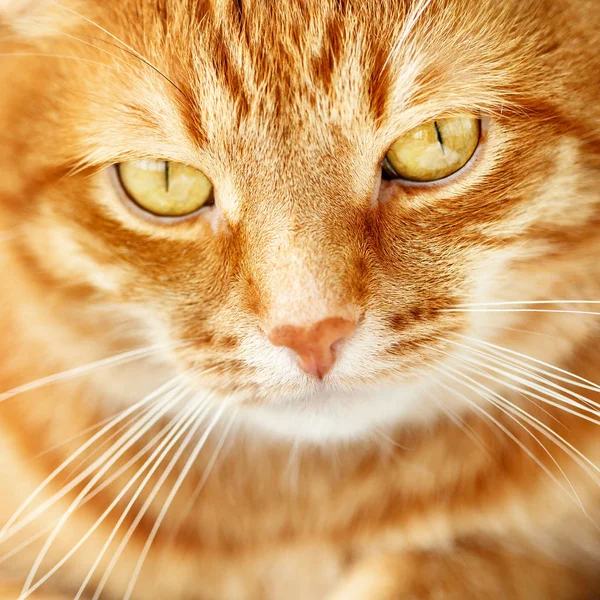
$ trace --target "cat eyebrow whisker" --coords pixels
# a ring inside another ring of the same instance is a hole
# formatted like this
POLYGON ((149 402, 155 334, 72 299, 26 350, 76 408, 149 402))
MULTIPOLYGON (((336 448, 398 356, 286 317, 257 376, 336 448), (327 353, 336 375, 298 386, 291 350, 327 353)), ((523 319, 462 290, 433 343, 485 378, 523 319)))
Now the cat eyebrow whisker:
POLYGON ((169 83, 182 94, 185 92, 178 86, 165 74, 156 66, 138 52, 132 47, 115 35, 91 19, 69 7, 65 6, 54 0, 46 0, 49 2, 65 10, 82 19, 106 34, 119 43, 117 44, 112 43, 105 40, 100 40, 106 43, 112 45, 140 60, 152 69, 169 83))

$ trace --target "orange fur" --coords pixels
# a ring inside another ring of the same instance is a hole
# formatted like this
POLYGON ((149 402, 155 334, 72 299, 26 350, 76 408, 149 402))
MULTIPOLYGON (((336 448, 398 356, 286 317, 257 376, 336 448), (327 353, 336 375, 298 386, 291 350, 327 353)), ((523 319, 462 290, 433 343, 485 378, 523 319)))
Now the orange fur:
POLYGON ((83 598, 105 582, 102 598, 225 600, 384 600, 416 598, 594 598, 600 588, 599 393, 600 322, 590 301, 600 301, 600 105, 600 8, 595 0, 338 0, 150 0, 30 2, 0 1, 0 166, 0 269, 4 283, 0 312, 0 523, 11 525, 0 543, 0 600, 15 600, 53 526, 69 514, 32 580, 34 584, 87 536, 75 555, 29 597, 49 600, 73 598, 97 559, 83 598), (483 137, 476 155, 462 171, 442 182, 421 187, 380 180, 380 163, 391 143, 419 124, 459 113, 482 117, 483 137), (215 205, 191 218, 168 224, 138 213, 118 191, 112 164, 141 158, 179 161, 203 170, 215 186, 215 205), (321 383, 298 369, 286 350, 269 342, 267 331, 308 332, 318 322, 358 324, 321 383), (128 445, 126 435, 145 422, 135 404, 158 388, 156 401, 173 404, 128 445), (175 423, 187 424, 161 458, 142 466, 175 423), (132 416, 95 439, 103 421, 129 409, 132 416), (51 473, 57 474, 16 520, 10 518, 51 473), (128 589, 144 546, 156 534, 134 588, 128 589), (520 303, 462 310, 461 303, 520 303), (183 382, 179 398, 165 384, 174 376, 183 382), (115 563, 110 564, 129 528, 133 532, 115 563), (93 364, 132 351, 120 362, 93 364), (204 422, 189 420, 205 404, 204 422))

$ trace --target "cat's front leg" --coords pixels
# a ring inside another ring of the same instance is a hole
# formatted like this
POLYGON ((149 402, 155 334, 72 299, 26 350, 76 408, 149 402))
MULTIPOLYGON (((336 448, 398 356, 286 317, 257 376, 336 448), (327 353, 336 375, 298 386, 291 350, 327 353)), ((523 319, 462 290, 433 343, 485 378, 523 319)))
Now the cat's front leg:
POLYGON ((529 553, 511 553, 505 549, 460 546, 451 550, 424 552, 390 556, 373 556, 358 562, 334 591, 325 600, 549 600, 597 600, 600 588, 600 578, 588 564, 588 570, 568 566, 541 556, 533 556, 529 553))

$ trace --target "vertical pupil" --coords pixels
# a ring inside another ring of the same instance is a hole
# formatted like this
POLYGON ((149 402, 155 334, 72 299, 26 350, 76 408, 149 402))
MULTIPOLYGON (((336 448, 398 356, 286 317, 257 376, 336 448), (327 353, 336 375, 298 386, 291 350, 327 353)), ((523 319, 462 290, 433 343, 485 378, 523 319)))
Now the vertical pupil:
POLYGON ((443 142, 443 141, 439 127, 437 121, 434 121, 434 125, 436 133, 436 136, 441 148, 443 155, 445 152, 443 142))
POLYGON ((169 161, 165 161, 165 174, 166 190, 167 194, 169 192, 170 176, 170 163, 169 161))

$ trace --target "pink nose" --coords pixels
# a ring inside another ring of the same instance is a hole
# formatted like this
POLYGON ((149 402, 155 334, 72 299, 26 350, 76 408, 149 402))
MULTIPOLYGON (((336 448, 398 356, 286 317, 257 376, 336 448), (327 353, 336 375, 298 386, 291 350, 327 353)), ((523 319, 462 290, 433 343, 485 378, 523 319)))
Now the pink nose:
POLYGON ((330 317, 307 327, 302 327, 290 325, 282 325, 273 328, 268 335, 269 339, 274 346, 284 346, 289 348, 297 354, 299 367, 308 374, 321 379, 327 374, 334 364, 336 359, 336 350, 341 342, 349 338, 354 332, 356 328, 356 322, 340 317, 330 317))

